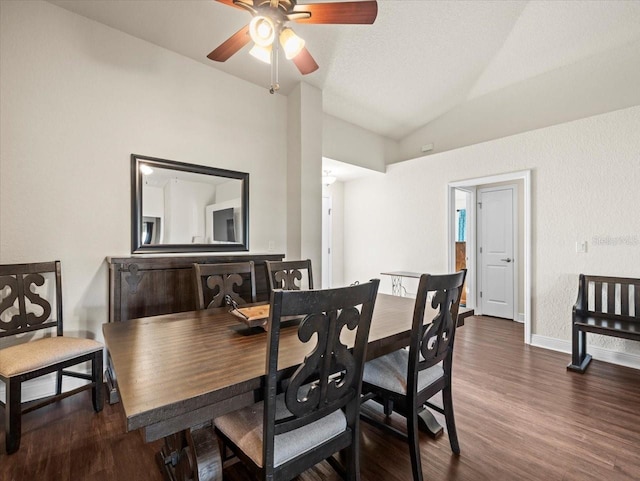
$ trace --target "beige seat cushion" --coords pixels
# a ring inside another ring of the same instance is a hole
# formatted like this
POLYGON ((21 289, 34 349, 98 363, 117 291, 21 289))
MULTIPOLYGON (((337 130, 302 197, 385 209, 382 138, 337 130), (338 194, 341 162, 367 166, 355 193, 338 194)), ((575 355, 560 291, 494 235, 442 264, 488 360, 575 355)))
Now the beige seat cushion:
MULTIPOLYGON (((363 376, 363 381, 373 385, 378 386, 389 391, 403 394, 407 394, 407 376, 409 352, 405 349, 401 349, 372 360, 365 364, 363 376)), ((444 376, 444 371, 440 363, 427 369, 420 371, 418 375, 418 393, 444 376)))
MULTIPOLYGON (((338 410, 312 423, 297 429, 275 436, 274 445, 274 466, 278 466, 306 452, 344 432, 346 428, 346 419, 342 410, 338 410)), ((245 408, 214 419, 215 426, 259 466, 263 467, 263 401, 245 408)), ((276 397, 276 419, 282 419, 292 415, 285 406, 283 394, 276 397)))
POLYGON ((104 345, 94 340, 62 336, 58 337, 44 338, 13 346, 0 350, 0 375, 7 378, 26 373, 83 355, 102 350, 104 345))

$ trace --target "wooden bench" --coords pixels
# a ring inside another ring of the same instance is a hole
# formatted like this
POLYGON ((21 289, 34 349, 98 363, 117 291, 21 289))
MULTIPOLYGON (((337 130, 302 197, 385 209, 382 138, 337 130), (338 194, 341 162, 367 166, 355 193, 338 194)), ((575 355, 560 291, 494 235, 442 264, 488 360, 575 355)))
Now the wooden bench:
POLYGON ((586 332, 640 341, 640 279, 615 277, 591 276, 581 274, 579 278, 579 289, 577 301, 573 308, 572 323, 572 362, 567 366, 568 370, 583 373, 593 357, 587 353, 586 332))

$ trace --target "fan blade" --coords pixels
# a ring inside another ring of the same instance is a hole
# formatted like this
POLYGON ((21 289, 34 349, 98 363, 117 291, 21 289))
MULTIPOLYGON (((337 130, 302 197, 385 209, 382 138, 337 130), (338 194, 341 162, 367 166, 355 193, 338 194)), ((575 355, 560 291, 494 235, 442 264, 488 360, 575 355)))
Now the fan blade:
MULTIPOLYGON (((242 9, 246 9, 245 8, 239 5, 235 4, 233 0, 216 0, 217 2, 222 3, 226 5, 242 9)), ((251 0, 243 0, 243 3, 252 5, 253 7, 253 1, 251 0)))
POLYGON ((297 5, 293 8, 292 13, 305 12, 311 13, 310 18, 294 19, 299 23, 324 24, 372 24, 376 20, 378 8, 377 1, 372 0, 360 1, 314 4, 297 5))
POLYGON ((216 61, 223 62, 229 59, 234 54, 247 44, 250 40, 249 31, 249 26, 246 25, 219 46, 207 56, 210 59, 216 61))
POLYGON ((292 59, 293 62, 302 74, 305 75, 313 72, 319 68, 316 62, 309 52, 305 46, 297 56, 292 59))

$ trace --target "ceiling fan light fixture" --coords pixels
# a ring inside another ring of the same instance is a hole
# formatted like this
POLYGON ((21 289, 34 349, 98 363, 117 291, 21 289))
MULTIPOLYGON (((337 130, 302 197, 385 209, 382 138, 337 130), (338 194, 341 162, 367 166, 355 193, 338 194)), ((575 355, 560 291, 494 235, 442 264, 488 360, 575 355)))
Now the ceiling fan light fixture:
POLYGON ((251 38, 255 44, 261 47, 267 47, 272 45, 275 38, 275 26, 273 22, 269 17, 263 16, 254 16, 249 25, 249 33, 251 38))
POLYGON ((310 74, 320 68, 305 45, 305 41, 286 26, 288 22, 294 22, 312 24, 373 24, 378 14, 377 0, 334 0, 317 3, 305 3, 312 0, 307 0, 300 6, 297 0, 217 0, 217 2, 248 11, 252 16, 251 22, 239 30, 206 56, 215 62, 224 62, 252 41, 256 44, 251 50, 252 55, 271 65, 271 84, 268 92, 274 93, 279 89, 278 72, 278 58, 281 47, 287 59, 291 61, 302 75, 310 74), (271 52, 268 57, 264 48, 271 52))
POLYGON ((267 64, 271 64, 271 54, 272 50, 271 46, 265 47, 256 44, 250 49, 249 53, 255 58, 267 64))
POLYGON ((279 38, 281 44, 287 59, 291 59, 297 56, 301 52, 305 45, 305 40, 295 34, 292 29, 288 27, 284 27, 281 32, 279 38))

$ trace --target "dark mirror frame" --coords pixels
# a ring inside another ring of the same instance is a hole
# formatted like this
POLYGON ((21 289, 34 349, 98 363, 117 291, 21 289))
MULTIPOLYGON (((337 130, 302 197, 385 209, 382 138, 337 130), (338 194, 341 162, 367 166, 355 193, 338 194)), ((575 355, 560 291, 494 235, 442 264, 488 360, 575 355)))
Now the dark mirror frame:
POLYGON ((168 253, 191 252, 222 252, 249 251, 249 174, 235 171, 185 163, 181 162, 132 154, 131 159, 131 227, 132 253, 168 253), (242 181, 241 204, 243 238, 241 243, 229 244, 142 244, 142 220, 143 216, 142 195, 142 176, 139 168, 141 164, 147 165, 152 168, 166 169, 240 180, 242 181))

